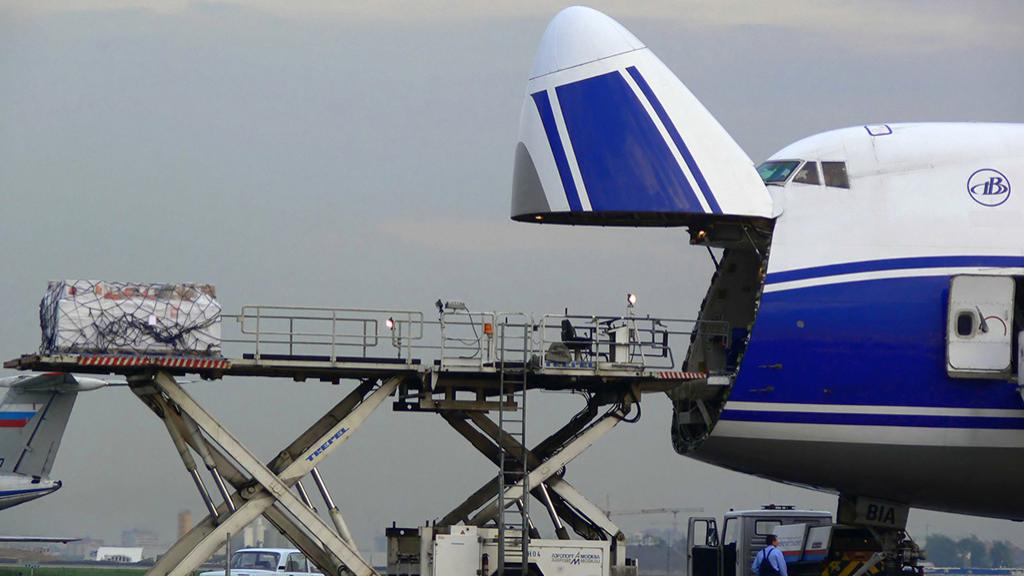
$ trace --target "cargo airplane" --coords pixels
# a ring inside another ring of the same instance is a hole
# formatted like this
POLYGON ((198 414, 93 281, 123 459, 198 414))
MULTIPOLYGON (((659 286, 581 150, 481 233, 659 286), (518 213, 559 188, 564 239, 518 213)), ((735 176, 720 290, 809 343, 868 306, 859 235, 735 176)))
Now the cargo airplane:
POLYGON ((869 124, 822 133, 794 143, 757 166, 690 91, 640 40, 612 19, 592 9, 574 6, 559 13, 545 31, 528 82, 514 158, 512 218, 518 221, 577 225, 687 227, 691 244, 721 250, 698 319, 729 322, 729 335, 695 333, 683 369, 713 375, 704 386, 670 392, 675 409, 671 433, 676 452, 730 469, 838 494, 840 517, 896 527, 904 526, 909 507, 1016 520, 1024 520, 1024 497, 1017 480, 1024 475, 1024 404, 1020 386, 1024 300, 1024 195, 1024 125, 973 123, 869 124))

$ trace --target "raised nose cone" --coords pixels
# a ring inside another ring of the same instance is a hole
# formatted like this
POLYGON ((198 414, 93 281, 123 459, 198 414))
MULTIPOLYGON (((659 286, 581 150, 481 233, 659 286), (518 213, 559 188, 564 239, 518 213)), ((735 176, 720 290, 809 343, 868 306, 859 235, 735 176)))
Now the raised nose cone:
POLYGON ((595 10, 575 6, 556 14, 543 35, 526 89, 514 159, 511 212, 514 220, 566 224, 644 226, 680 226, 720 217, 746 216, 768 218, 772 215, 771 198, 748 157, 678 78, 639 40, 617 22, 595 10))
POLYGON ((599 11, 584 6, 575 6, 564 9, 555 16, 549 24, 541 40, 530 76, 535 78, 617 55, 644 48, 644 44, 619 23, 599 11))

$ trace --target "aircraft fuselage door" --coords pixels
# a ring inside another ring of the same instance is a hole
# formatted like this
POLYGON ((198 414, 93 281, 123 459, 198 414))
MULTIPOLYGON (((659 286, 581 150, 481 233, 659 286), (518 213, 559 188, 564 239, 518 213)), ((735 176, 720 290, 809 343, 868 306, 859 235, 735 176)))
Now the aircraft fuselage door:
POLYGON ((718 576, 719 554, 719 539, 716 519, 708 517, 691 517, 688 522, 687 541, 687 576, 718 576))
POLYGON ((1011 376, 1013 362, 1013 321, 1015 282, 1012 277, 1004 276, 961 275, 952 277, 950 288, 947 327, 947 372, 951 377, 1005 379, 1011 376))

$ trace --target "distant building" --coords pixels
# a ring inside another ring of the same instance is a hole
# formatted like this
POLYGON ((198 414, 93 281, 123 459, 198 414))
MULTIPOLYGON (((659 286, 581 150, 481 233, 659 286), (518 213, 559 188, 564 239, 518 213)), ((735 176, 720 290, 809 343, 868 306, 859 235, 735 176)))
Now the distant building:
POLYGON ((68 543, 65 549, 65 556, 70 559, 77 560, 88 560, 95 559, 97 550, 104 545, 103 539, 89 538, 83 538, 77 541, 68 543))
POLYGON ((294 546, 284 535, 274 528, 269 528, 265 530, 264 539, 264 546, 274 548, 290 548, 294 546))
POLYGON ((262 517, 258 517, 252 522, 244 528, 242 546, 245 547, 260 547, 265 546, 266 526, 262 517))
POLYGON ((290 548, 294 546, 285 539, 273 528, 268 529, 268 525, 262 517, 258 517, 239 532, 231 536, 232 551, 236 551, 243 548, 264 547, 271 547, 278 546, 286 548, 290 548))
POLYGON ((143 557, 143 547, 122 547, 102 546, 97 550, 96 557, 96 561, 101 562, 130 563, 137 563, 141 561, 143 557))
POLYGON ((192 516, 191 511, 187 509, 184 509, 178 512, 177 521, 178 528, 177 531, 177 536, 179 539, 186 535, 192 529, 192 516))
POLYGON ((161 545, 157 533, 151 530, 135 528, 135 529, 122 531, 121 544, 124 547, 137 547, 143 549, 145 558, 155 556, 162 551, 161 545))
MULTIPOLYGON (((230 534, 230 549, 232 553, 244 548, 294 548, 293 544, 279 534, 277 530, 272 528, 268 529, 268 525, 263 517, 258 517, 240 531, 230 534)), ((213 554, 223 556, 227 550, 222 546, 213 554)))

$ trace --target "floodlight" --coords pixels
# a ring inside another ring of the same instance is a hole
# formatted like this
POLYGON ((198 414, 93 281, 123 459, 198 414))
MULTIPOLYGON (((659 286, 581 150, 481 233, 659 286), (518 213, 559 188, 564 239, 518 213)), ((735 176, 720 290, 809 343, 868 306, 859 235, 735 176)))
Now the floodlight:
POLYGON ((635 306, 637 302, 637 298, 636 294, 632 293, 628 293, 627 296, 627 303, 629 307, 631 307, 635 306))

